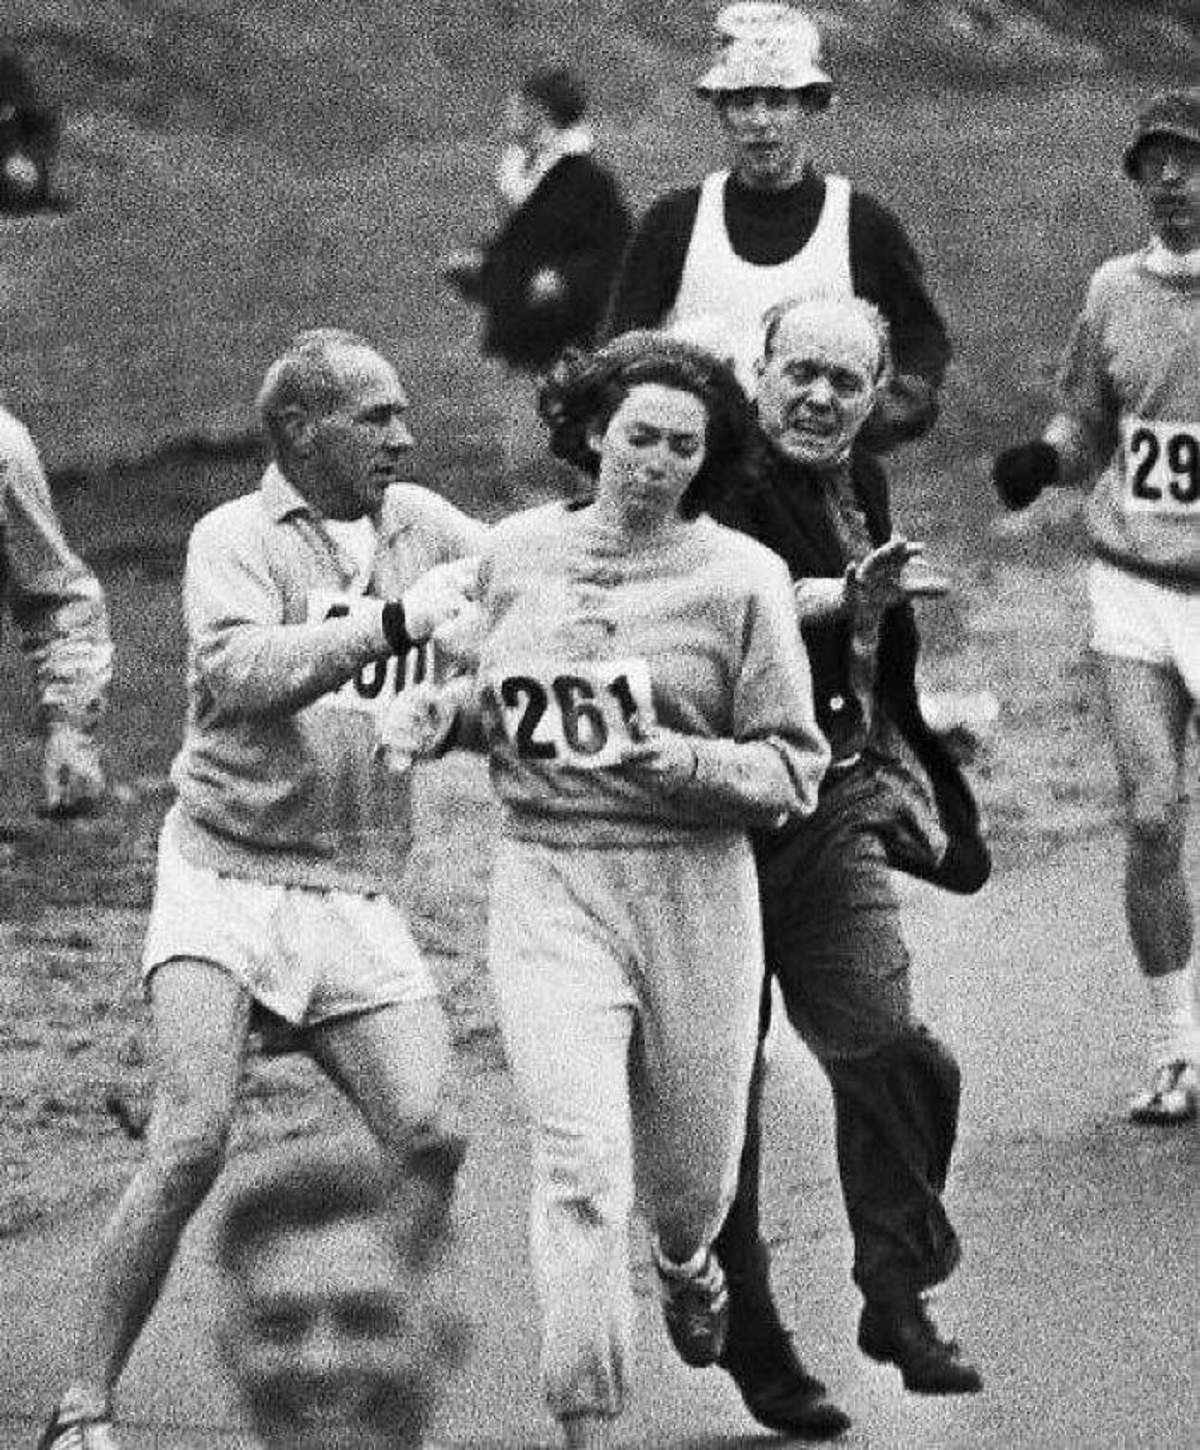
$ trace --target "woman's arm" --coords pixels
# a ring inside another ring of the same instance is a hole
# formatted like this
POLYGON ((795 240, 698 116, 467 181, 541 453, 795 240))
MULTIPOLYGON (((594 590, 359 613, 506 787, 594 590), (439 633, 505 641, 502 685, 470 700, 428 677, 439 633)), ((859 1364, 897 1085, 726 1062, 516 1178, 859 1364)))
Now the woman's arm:
POLYGON ((791 583, 783 562, 768 555, 768 567, 759 574, 747 604, 743 649, 734 684, 732 738, 715 738, 651 728, 637 758, 624 767, 631 772, 657 779, 671 792, 705 807, 717 821, 748 827, 771 825, 788 816, 808 814, 815 808, 819 786, 829 759, 829 747, 816 724, 808 659, 796 622, 791 583))

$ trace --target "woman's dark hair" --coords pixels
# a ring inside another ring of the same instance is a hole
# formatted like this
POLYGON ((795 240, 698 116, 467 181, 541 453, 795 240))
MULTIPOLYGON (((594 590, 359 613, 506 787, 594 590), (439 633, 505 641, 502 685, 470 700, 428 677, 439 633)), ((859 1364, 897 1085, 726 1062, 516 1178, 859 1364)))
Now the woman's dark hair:
POLYGON ((588 435, 603 430, 634 386, 656 384, 694 394, 706 408, 705 458, 680 501, 679 513, 688 520, 711 508, 742 485, 756 428, 750 402, 729 365, 705 348, 661 332, 638 329, 621 335, 594 352, 568 350, 542 385, 538 401, 540 415, 550 431, 550 451, 594 480, 599 470, 599 459, 588 435))

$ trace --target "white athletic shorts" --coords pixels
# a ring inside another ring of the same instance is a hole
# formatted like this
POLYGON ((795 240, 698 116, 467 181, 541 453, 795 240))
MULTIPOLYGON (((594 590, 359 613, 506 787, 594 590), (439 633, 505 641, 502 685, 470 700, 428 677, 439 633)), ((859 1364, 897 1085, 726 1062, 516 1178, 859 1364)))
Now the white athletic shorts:
POLYGON ((156 886, 143 955, 142 980, 147 988, 154 969, 181 956, 210 962, 239 981, 256 1001, 294 1026, 313 1025, 396 1004, 411 1004, 437 995, 437 989, 401 909, 385 896, 264 883, 198 867, 183 857, 168 825, 160 837, 156 886))
POLYGON ((1200 591, 1190 592, 1166 586, 1123 570, 1103 560, 1095 560, 1089 568, 1088 583, 1093 625, 1091 644, 1101 654, 1133 659, 1178 672, 1194 701, 1200 701, 1200 591))

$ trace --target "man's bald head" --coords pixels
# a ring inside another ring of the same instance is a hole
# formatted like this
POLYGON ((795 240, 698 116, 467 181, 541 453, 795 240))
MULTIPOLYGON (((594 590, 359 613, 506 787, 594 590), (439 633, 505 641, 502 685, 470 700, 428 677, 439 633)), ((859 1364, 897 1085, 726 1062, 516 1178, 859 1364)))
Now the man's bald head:
POLYGON ((757 401, 759 421, 765 435, 780 452, 800 464, 818 468, 836 467, 847 460, 852 443, 888 378, 890 359, 887 325, 875 306, 853 296, 815 296, 783 302, 767 315, 762 357, 757 368, 757 401))
POLYGON ((277 454, 286 450, 286 439, 282 425, 292 409, 301 408, 308 417, 323 416, 338 407, 347 398, 349 369, 365 354, 378 358, 378 353, 366 339, 348 330, 325 328, 307 330, 296 335, 267 371, 257 398, 257 409, 260 419, 277 454))
POLYGON ((765 362, 781 352, 793 353, 817 347, 824 351, 833 351, 878 382, 890 364, 889 332, 886 321, 876 307, 864 299, 852 296, 818 295, 788 299, 772 308, 764 319, 763 357, 765 362))

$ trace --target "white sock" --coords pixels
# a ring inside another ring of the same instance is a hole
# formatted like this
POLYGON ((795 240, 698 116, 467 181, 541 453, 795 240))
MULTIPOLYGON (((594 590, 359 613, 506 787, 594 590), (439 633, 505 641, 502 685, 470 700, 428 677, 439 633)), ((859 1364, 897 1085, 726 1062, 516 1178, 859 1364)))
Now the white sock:
POLYGON ((73 1417, 102 1418, 110 1414, 109 1402, 102 1393, 81 1384, 72 1384, 65 1390, 58 1403, 57 1410, 69 1419, 73 1417))
POLYGON ((703 1246, 687 1260, 681 1263, 676 1263, 665 1254, 656 1238, 653 1243, 654 1258, 658 1268, 669 1277, 681 1279, 695 1278, 705 1267, 708 1256, 707 1246, 703 1246))
POLYGON ((1149 995, 1151 1051, 1154 1066, 1183 1059, 1195 1063, 1200 1057, 1200 1031, 1195 1006, 1195 971, 1191 962, 1183 970, 1145 978, 1149 995))

